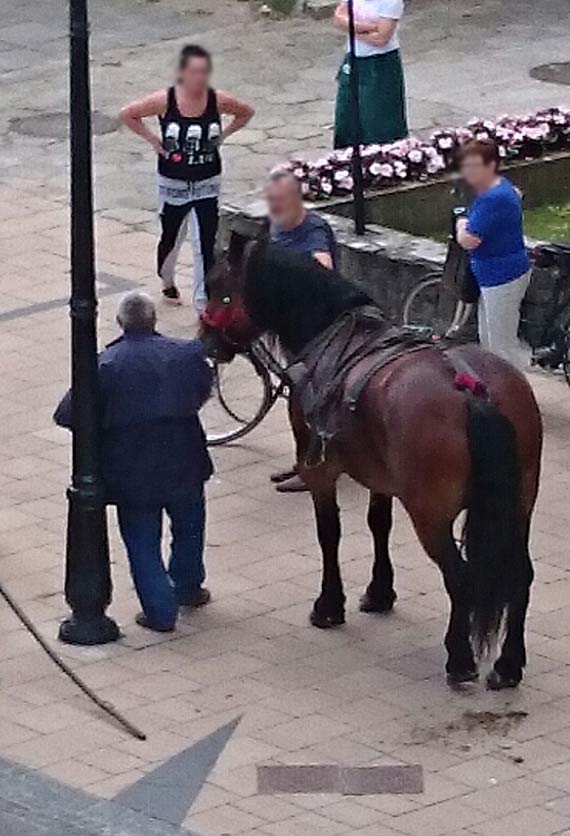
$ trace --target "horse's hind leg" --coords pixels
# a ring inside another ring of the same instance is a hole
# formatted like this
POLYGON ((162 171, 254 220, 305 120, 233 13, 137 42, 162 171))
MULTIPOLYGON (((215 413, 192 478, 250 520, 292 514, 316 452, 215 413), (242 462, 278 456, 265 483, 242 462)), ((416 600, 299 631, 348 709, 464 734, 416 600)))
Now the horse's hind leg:
POLYGON ((526 575, 512 595, 507 611, 506 634, 501 653, 492 670, 487 677, 487 686, 493 690, 516 687, 522 679, 523 670, 526 665, 525 628, 526 614, 529 602, 530 588, 534 575, 528 547, 529 527, 527 526, 524 544, 527 570, 526 575))
POLYGON ((392 510, 393 502, 392 497, 371 493, 368 512, 368 524, 374 538, 374 560, 371 581, 360 601, 360 609, 364 612, 387 612, 391 610, 397 597, 394 588, 394 572, 389 553, 389 537, 392 525, 392 510))
POLYGON ((326 628, 345 623, 345 598, 340 571, 338 553, 341 531, 339 510, 336 499, 336 487, 334 483, 327 488, 311 489, 315 511, 318 537, 323 557, 323 572, 321 593, 315 602, 311 617, 311 622, 315 627, 326 628))
POLYGON ((445 639, 445 645, 448 655, 446 666, 448 681, 452 686, 477 680, 477 669, 470 639, 470 621, 471 617, 469 567, 462 558, 454 539, 452 522, 441 526, 434 526, 428 514, 424 514, 421 520, 412 515, 418 536, 428 554, 440 568, 451 603, 450 619, 445 639))
POLYGON ((478 675, 470 638, 470 629, 471 609, 469 597, 470 582, 468 565, 461 556, 454 539, 452 528, 450 526, 445 542, 441 567, 445 586, 451 601, 451 610, 448 628, 445 639, 445 646, 449 656, 446 665, 448 682, 452 685, 475 681, 478 675))

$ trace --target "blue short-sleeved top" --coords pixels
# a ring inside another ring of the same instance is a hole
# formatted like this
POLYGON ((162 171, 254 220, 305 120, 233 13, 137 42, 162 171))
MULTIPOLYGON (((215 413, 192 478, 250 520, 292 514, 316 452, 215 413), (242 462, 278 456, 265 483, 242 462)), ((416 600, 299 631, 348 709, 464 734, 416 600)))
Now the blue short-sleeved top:
POLYGON ((482 243, 474 250, 470 252, 471 269, 481 287, 492 287, 507 283, 521 276, 529 269, 530 265, 524 241, 521 197, 510 181, 503 176, 498 184, 476 198, 469 209, 467 231, 480 238, 482 243))
POLYGON ((318 252, 330 253, 334 268, 337 266, 337 249, 336 240, 332 229, 328 222, 314 212, 307 212, 302 223, 292 229, 286 230, 281 230, 272 225, 271 230, 271 238, 273 242, 300 254, 304 254, 312 256, 318 252))

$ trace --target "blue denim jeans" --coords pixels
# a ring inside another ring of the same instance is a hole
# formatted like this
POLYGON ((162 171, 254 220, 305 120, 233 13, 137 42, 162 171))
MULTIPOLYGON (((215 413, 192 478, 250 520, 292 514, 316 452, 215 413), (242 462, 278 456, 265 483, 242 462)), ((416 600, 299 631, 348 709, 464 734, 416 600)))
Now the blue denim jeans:
POLYGON ((203 559, 205 520, 205 503, 203 489, 199 489, 194 494, 160 508, 150 510, 133 506, 119 505, 117 509, 120 532, 127 551, 133 581, 143 610, 151 625, 157 627, 172 627, 176 622, 178 607, 197 593, 205 579, 205 569, 203 559), (169 516, 171 527, 171 552, 167 570, 162 559, 161 546, 163 510, 169 516))

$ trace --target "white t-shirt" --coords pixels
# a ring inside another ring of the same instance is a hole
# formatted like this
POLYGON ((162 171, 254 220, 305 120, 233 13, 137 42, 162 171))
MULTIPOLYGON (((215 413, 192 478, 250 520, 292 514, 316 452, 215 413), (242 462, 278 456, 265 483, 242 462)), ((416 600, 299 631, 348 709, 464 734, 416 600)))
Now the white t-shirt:
MULTIPOLYGON (((356 22, 365 22, 369 20, 375 20, 382 17, 399 20, 403 16, 404 8, 404 0, 354 0, 354 13, 356 22)), ((356 57, 365 57, 387 53, 399 48, 398 30, 396 26, 393 36, 384 46, 379 47, 371 46, 356 37, 356 57)))

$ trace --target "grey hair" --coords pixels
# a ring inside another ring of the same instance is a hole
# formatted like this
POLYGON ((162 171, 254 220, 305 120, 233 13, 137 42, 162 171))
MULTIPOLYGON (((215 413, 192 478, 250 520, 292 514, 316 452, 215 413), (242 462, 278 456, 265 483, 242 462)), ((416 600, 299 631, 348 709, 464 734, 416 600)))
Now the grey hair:
POLYGON ((149 295, 143 292, 137 291, 131 291, 124 296, 120 302, 117 311, 117 320, 122 329, 126 332, 138 331, 153 330, 156 324, 157 319, 157 315, 155 303, 149 295))
POLYGON ((301 182, 290 169, 281 166, 273 169, 268 176, 268 183, 274 183, 287 182, 292 185, 297 190, 299 194, 302 194, 302 189, 301 182))

